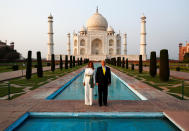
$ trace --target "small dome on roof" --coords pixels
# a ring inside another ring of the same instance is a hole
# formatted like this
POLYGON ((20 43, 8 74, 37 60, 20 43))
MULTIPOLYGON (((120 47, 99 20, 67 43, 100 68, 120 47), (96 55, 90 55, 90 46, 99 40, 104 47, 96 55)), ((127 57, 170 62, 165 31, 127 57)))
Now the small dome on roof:
POLYGON ((108 32, 114 32, 114 30, 110 25, 107 29, 108 32))
POLYGON ((80 32, 85 32, 86 30, 86 29, 83 25, 80 30, 80 32))

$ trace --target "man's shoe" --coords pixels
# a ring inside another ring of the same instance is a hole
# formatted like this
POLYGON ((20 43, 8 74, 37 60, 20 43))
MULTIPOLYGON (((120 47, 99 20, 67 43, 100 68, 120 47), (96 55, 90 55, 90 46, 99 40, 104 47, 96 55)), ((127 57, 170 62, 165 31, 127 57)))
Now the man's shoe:
POLYGON ((102 105, 99 105, 100 108, 102 105))

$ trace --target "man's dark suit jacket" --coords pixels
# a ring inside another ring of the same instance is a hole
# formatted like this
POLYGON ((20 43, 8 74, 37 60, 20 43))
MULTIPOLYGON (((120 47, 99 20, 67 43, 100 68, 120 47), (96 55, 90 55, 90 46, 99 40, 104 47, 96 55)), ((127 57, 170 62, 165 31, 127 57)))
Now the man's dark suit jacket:
POLYGON ((96 77, 96 83, 98 83, 100 87, 101 86, 108 86, 108 84, 111 84, 111 75, 110 68, 105 66, 106 67, 106 71, 104 76, 102 66, 97 68, 96 77))

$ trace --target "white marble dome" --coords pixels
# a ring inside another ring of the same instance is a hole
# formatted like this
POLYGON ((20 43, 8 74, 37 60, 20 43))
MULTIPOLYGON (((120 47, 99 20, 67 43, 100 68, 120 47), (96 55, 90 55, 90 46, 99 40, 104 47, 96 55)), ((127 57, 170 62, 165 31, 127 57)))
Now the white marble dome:
POLYGON ((87 24, 87 28, 90 32, 90 30, 101 30, 106 31, 107 27, 108 27, 108 23, 106 19, 99 13, 98 14, 98 10, 97 9, 96 13, 93 14, 88 20, 86 26, 87 24))

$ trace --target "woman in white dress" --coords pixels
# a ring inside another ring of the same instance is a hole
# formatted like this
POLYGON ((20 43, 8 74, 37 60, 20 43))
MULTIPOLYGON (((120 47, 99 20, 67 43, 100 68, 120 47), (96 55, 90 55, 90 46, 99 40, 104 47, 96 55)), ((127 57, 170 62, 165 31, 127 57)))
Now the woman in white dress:
POLYGON ((85 88, 85 105, 89 105, 92 106, 93 96, 93 89, 95 85, 95 75, 93 62, 89 62, 88 65, 88 67, 86 68, 84 73, 83 84, 85 88))

